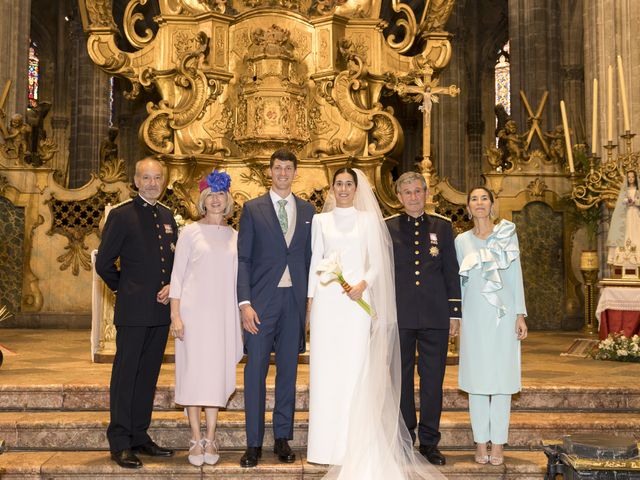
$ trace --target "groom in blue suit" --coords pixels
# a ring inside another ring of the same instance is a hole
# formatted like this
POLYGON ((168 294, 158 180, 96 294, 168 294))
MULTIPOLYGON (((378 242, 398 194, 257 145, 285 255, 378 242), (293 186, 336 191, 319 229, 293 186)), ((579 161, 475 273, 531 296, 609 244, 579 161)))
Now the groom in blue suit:
POLYGON ((244 375, 247 448, 240 461, 241 467, 256 467, 262 452, 266 389, 265 385, 271 351, 275 351, 276 368, 275 403, 273 412, 274 450, 280 461, 291 464, 296 459, 287 441, 293 438, 293 422, 298 355, 305 351, 305 325, 308 275, 311 253, 311 222, 315 211, 312 205, 292 195, 291 188, 297 169, 297 158, 292 152, 282 149, 273 153, 270 160, 272 187, 268 193, 245 203, 239 225, 238 248, 239 263, 237 285, 247 358, 244 375))

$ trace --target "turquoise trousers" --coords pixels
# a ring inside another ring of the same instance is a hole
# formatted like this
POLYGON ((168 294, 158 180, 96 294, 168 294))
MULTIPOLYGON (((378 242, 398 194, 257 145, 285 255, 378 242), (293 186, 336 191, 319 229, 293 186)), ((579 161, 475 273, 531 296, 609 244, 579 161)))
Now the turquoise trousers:
POLYGON ((510 416, 511 394, 499 394, 489 395, 473 394, 469 393, 469 408, 474 441, 477 443, 485 443, 489 441, 493 444, 503 444, 507 443, 510 416))

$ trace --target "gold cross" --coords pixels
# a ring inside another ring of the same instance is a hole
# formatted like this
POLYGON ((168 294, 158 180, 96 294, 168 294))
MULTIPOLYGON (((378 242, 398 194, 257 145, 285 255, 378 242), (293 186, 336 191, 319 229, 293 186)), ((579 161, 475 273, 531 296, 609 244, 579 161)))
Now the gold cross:
POLYGON ((448 95, 454 97, 458 95, 460 90, 457 86, 453 85, 446 87, 439 86, 439 78, 433 78, 433 69, 426 65, 418 65, 414 57, 413 64, 416 68, 409 71, 408 75, 401 77, 392 76, 392 81, 387 83, 388 88, 396 91, 401 99, 408 102, 421 103, 419 108, 422 112, 423 116, 423 155, 422 166, 423 174, 428 182, 429 181, 432 162, 430 158, 430 145, 431 133, 430 124, 432 103, 438 103, 438 94, 448 95))
POLYGON ((530 122, 531 126, 528 132, 524 150, 527 152, 534 134, 536 133, 542 145, 544 152, 549 156, 549 148, 540 127, 540 121, 548 96, 549 91, 545 91, 536 111, 535 116, 524 92, 520 89, 520 95, 522 100, 529 115, 528 119, 530 122))

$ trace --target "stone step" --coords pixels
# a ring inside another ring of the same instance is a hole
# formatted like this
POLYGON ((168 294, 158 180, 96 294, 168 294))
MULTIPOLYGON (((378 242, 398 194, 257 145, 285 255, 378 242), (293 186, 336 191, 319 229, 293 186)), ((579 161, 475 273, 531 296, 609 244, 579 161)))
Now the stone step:
MULTIPOLYGON (((513 396, 512 411, 526 410, 640 412, 640 387, 624 388, 558 387, 526 387, 518 394, 513 396)), ((0 385, 0 411, 47 410, 62 410, 66 411, 87 410, 109 410, 109 386, 105 384, 88 384, 16 385, 0 385)), ((444 387, 443 410, 464 410, 468 408, 467 395, 456 388, 444 387)), ((157 387, 155 402, 155 410, 175 410, 173 385, 157 387)), ((308 409, 309 386, 302 383, 297 385, 296 410, 303 411, 308 409)), ((244 387, 239 384, 226 409, 233 411, 242 411, 244 407, 244 387)), ((268 384, 266 395, 267 409, 272 409, 275 397, 273 384, 268 384)), ((419 397, 416 389, 416 405, 419 405, 419 397)))
MULTIPOLYGON (((103 450, 108 448, 105 431, 109 420, 109 412, 1 412, 0 417, 0 438, 4 439, 9 450, 103 450)), ((542 439, 559 438, 565 434, 593 433, 635 436, 640 441, 640 416, 636 414, 620 413, 512 412, 510 427, 510 446, 516 448, 540 448, 542 439)), ((187 448, 190 432, 187 420, 182 411, 154 412, 150 434, 159 444, 178 449, 187 448)), ((462 412, 444 412, 441 421, 442 438, 440 445, 444 448, 474 448, 468 413, 462 412)), ((219 414, 217 437, 222 449, 239 449, 245 447, 244 412, 223 411, 219 414)), ((307 445, 308 412, 298 412, 295 417, 292 447, 303 448, 307 445)), ((271 413, 266 414, 266 423, 264 445, 268 447, 273 445, 271 413)))
MULTIPOLYGON (((180 480, 210 479, 241 480, 313 480, 322 478, 326 471, 326 467, 306 463, 303 452, 298 451, 298 460, 291 464, 280 464, 273 454, 266 450, 258 467, 251 469, 242 469, 238 463, 243 452, 237 451, 223 452, 219 463, 214 466, 195 467, 188 464, 186 452, 178 452, 174 457, 167 459, 151 459, 143 456, 144 468, 137 470, 124 470, 111 461, 106 452, 77 452, 49 451, 45 452, 10 452, 0 455, 0 478, 10 480, 79 480, 100 478, 114 480, 126 479, 147 480, 173 479, 180 480)), ((445 451, 448 465, 438 468, 449 480, 543 480, 546 469, 546 458, 542 452, 518 451, 507 451, 504 464, 500 466, 480 465, 473 462, 473 451, 445 451)))

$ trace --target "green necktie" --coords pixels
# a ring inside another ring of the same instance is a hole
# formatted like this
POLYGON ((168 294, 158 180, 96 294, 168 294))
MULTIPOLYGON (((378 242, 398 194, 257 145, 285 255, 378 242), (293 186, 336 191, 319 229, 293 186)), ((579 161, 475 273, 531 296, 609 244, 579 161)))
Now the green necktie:
POLYGON ((287 235, 286 234, 288 230, 288 220, 287 213, 285 209, 285 204, 286 206, 288 200, 282 199, 277 202, 279 206, 278 213, 278 218, 283 234, 287 235))

